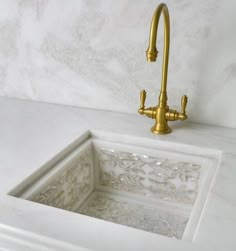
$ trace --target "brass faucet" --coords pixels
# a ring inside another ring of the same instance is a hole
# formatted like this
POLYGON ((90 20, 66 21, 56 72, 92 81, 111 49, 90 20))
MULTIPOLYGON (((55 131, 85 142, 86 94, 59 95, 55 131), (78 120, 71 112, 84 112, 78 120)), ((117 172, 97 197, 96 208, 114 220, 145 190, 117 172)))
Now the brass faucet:
POLYGON ((146 115, 146 116, 156 120, 155 125, 151 129, 152 132, 156 134, 164 134, 172 132, 168 125, 167 121, 183 120, 187 119, 186 111, 187 99, 186 95, 183 96, 181 102, 181 112, 177 112, 176 110, 169 109, 167 102, 167 83, 168 65, 169 55, 170 33, 170 28, 169 13, 166 4, 162 3, 157 8, 154 13, 152 20, 150 32, 149 46, 146 52, 147 61, 152 62, 156 61, 157 56, 158 52, 156 48, 157 31, 160 15, 163 14, 164 18, 164 50, 163 57, 162 76, 161 89, 159 97, 159 102, 157 106, 153 107, 145 108, 146 91, 142 90, 140 94, 140 107, 138 111, 141 115, 146 115))

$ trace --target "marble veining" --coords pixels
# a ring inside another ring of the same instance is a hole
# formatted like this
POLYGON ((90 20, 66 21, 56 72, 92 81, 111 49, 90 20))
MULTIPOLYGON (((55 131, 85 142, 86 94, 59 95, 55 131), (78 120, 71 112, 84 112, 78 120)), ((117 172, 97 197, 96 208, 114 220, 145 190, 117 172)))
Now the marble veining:
MULTIPOLYGON (((161 60, 154 64, 147 64, 145 55, 151 18, 154 8, 158 5, 155 0, 120 1, 96 0, 89 1, 71 0, 69 4, 67 0, 22 0, 14 1, 2 0, 0 18, 0 95, 78 106, 117 111, 136 113, 139 100, 139 90, 146 88, 149 93, 156 93, 161 74, 161 60)), ((236 57, 231 51, 235 51, 236 37, 233 31, 235 18, 235 1, 205 0, 177 0, 166 0, 171 13, 171 39, 168 92, 174 108, 179 108, 181 95, 185 92, 189 97, 188 115, 190 120, 210 124, 236 127, 236 121, 233 109, 227 109, 236 105, 235 100, 232 95, 236 91, 234 83, 235 77, 233 73, 236 57), (218 115, 219 110, 224 112, 228 119, 221 119, 218 115), (222 88, 222 83, 227 84, 227 88, 222 88)), ((157 95, 149 95, 148 103, 156 103, 157 95)), ((162 41, 161 36, 158 45, 161 59, 162 55, 162 41)))

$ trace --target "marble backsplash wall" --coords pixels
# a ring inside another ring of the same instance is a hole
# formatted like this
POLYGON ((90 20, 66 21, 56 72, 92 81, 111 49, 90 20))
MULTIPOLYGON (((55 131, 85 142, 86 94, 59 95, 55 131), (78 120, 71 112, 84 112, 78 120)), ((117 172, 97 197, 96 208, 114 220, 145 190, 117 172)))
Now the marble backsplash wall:
MULTIPOLYGON (((145 88, 147 92, 147 105, 155 105, 160 87, 163 39, 162 28, 160 26, 158 45, 160 58, 156 63, 147 63, 145 57, 145 51, 147 47, 151 19, 155 8, 161 1, 153 0, 121 0, 117 1, 99 0, 1 0, 0 7, 0 95, 63 104, 132 113, 136 113, 139 103, 139 91, 145 88)), ((234 108, 236 104, 236 34, 235 30, 236 18, 235 12, 236 6, 236 0, 166 0, 170 11, 171 23, 171 41, 168 86, 169 104, 174 108, 179 108, 181 96, 185 94, 189 95, 188 114, 191 121, 232 127, 236 127, 236 116, 234 108)))

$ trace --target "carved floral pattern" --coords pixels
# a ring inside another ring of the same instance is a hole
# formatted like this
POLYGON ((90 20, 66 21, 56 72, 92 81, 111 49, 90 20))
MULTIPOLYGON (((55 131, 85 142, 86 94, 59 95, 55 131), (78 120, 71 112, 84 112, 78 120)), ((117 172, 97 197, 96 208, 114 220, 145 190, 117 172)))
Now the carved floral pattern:
POLYGON ((91 158, 91 148, 88 148, 80 154, 80 156, 54 179, 50 184, 42 189, 37 195, 33 197, 32 201, 67 210, 72 211, 82 203, 92 190, 93 188, 92 163, 91 158))
POLYGON ((99 179, 100 185, 107 186, 116 189, 128 191, 166 200, 176 201, 193 204, 198 192, 198 186, 200 175, 200 167, 199 165, 186 162, 143 155, 102 148, 98 148, 100 176, 99 179))
POLYGON ((118 190, 124 193, 130 192, 134 194, 144 195, 153 198, 190 204, 193 204, 197 195, 201 169, 200 165, 181 161, 163 158, 158 156, 154 157, 100 147, 95 147, 93 150, 91 144, 87 148, 80 152, 76 158, 69 163, 48 181, 30 200, 51 206, 60 208, 117 223, 151 232, 181 239, 188 220, 187 215, 168 210, 157 208, 145 202, 124 200, 122 196, 111 196, 111 194, 98 192, 101 187, 106 187, 111 191, 118 190), (94 192, 94 173, 98 185, 94 192), (93 160, 94 156, 97 164, 93 165, 93 160))
POLYGON ((113 197, 106 196, 106 194, 95 193, 78 211, 79 213, 120 224, 163 235, 176 238, 181 239, 186 225, 188 220, 187 216, 175 215, 165 210, 161 210, 153 207, 153 208, 140 204, 119 200, 113 197))

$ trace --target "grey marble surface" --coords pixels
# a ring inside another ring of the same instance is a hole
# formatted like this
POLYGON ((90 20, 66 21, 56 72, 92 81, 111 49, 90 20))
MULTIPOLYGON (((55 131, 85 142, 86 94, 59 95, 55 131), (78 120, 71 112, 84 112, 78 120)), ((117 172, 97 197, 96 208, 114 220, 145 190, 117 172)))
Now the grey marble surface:
MULTIPOLYGON (((148 92, 147 105, 155 105, 160 87, 163 38, 163 31, 161 26, 158 46, 160 57, 156 64, 148 64, 144 56, 148 41, 150 23, 154 10, 159 2, 155 1, 138 0, 134 1, 128 0, 117 1, 101 0, 84 1, 80 0, 2 0, 0 5, 1 9, 0 16, 0 95, 78 106, 136 113, 138 107, 140 90, 145 88, 148 92)), ((223 1, 217 0, 165 0, 169 7, 171 20, 171 41, 168 85, 169 103, 171 107, 179 109, 181 96, 185 94, 189 96, 188 114, 191 121, 231 127, 236 127, 235 111, 230 108, 236 106, 235 92, 236 66, 236 36, 234 31, 236 2, 232 0, 223 1)))

